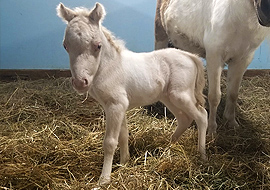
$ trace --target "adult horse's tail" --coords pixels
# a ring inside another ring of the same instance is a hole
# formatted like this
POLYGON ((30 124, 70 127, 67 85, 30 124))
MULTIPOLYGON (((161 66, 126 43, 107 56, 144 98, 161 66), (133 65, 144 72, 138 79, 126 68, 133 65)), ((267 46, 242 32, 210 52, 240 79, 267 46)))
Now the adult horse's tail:
POLYGON ((200 106, 204 107, 205 105, 205 95, 203 94, 203 90, 205 86, 205 75, 203 63, 201 59, 197 56, 188 52, 184 52, 189 55, 189 56, 193 61, 196 65, 197 69, 197 72, 195 84, 194 94, 197 101, 196 105, 197 107, 200 106))

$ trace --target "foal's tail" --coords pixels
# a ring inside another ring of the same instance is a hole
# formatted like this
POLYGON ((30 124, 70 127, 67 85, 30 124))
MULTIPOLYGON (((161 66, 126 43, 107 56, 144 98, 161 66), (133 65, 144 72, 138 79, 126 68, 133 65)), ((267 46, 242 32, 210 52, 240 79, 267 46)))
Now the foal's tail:
POLYGON ((197 56, 193 54, 186 52, 194 62, 196 65, 197 69, 197 73, 196 77, 195 86, 194 94, 197 102, 196 105, 197 107, 200 106, 204 107, 205 105, 205 95, 203 94, 203 90, 205 86, 205 75, 203 63, 201 59, 197 56))

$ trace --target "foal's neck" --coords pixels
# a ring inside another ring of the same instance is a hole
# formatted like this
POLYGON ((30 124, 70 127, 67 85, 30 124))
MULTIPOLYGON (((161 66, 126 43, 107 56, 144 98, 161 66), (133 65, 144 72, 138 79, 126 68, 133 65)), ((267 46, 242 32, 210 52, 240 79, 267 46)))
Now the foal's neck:
POLYGON ((115 45, 115 43, 112 38, 107 36, 106 32, 104 33, 103 46, 103 50, 101 56, 101 62, 107 62, 105 63, 114 62, 115 60, 119 60, 121 53, 121 49, 115 45))

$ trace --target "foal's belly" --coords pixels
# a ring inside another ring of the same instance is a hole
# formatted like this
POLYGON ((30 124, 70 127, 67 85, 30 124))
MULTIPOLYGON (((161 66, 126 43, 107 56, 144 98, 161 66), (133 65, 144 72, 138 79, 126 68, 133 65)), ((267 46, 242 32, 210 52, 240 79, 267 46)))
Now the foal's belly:
POLYGON ((163 85, 157 82, 153 82, 155 83, 144 85, 146 86, 141 86, 138 88, 136 88, 129 90, 127 94, 128 94, 129 106, 130 109, 135 107, 148 105, 156 102, 161 98, 163 91, 163 85))

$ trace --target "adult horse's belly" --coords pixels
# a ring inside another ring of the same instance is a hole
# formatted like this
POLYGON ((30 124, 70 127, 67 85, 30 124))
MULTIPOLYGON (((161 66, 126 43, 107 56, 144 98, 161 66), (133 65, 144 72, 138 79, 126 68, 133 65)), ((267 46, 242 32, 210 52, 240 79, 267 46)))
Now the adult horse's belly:
POLYGON ((173 0, 165 12, 164 17, 164 23, 166 32, 173 46, 186 51, 200 55, 201 57, 205 57, 205 51, 203 43, 203 38, 205 29, 205 25, 202 24, 203 20, 202 9, 204 8, 200 6, 201 0, 195 0, 195 2, 191 4, 189 0, 173 0))

